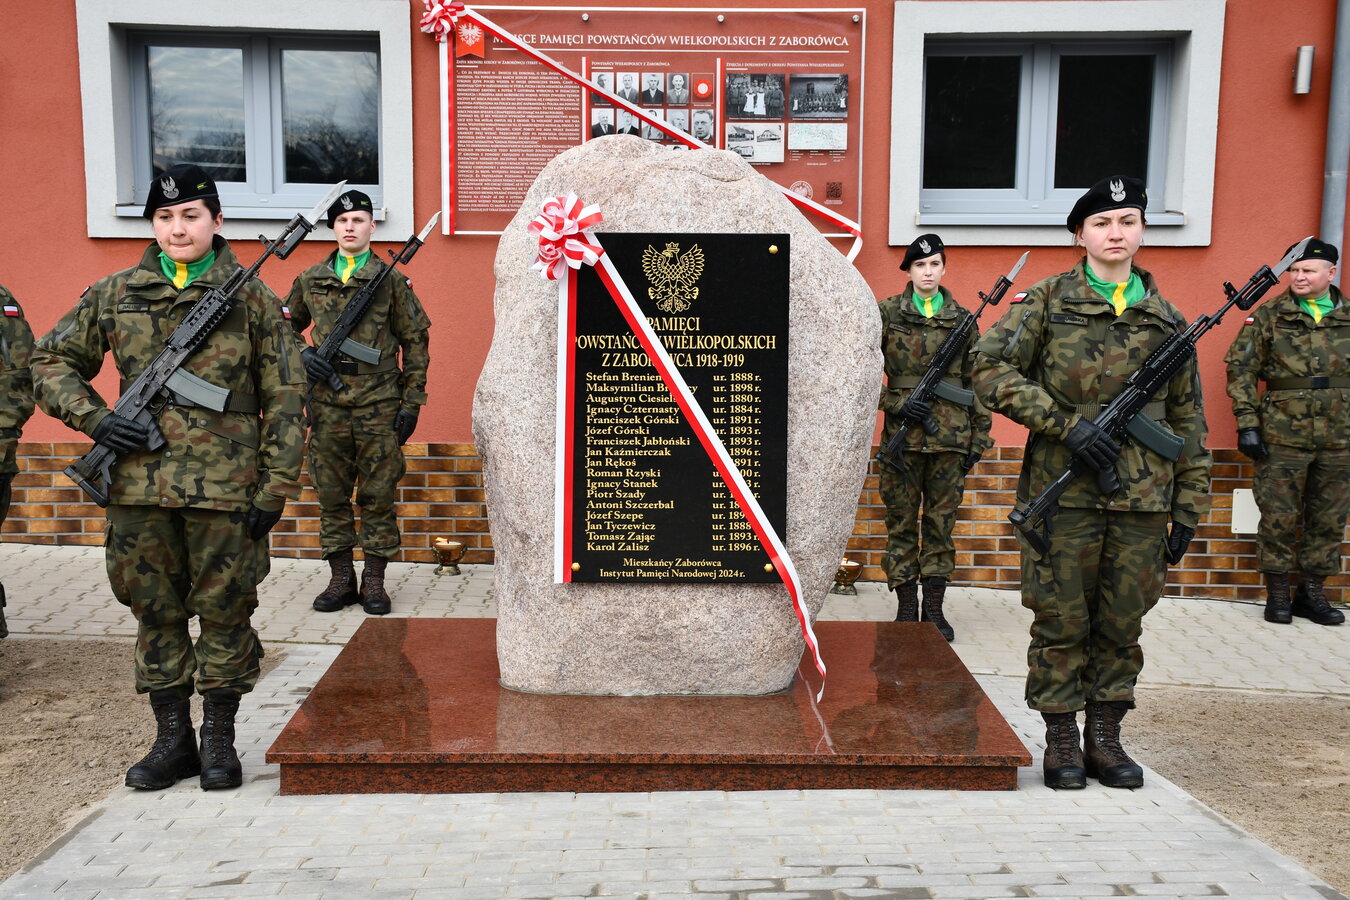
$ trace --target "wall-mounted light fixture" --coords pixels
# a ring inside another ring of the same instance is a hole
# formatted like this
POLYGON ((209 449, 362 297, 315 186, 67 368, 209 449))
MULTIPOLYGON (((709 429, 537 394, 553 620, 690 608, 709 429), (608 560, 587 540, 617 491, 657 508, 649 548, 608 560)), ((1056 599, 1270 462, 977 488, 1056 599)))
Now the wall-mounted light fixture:
POLYGON ((1294 94, 1310 94, 1315 50, 1315 45, 1302 45, 1297 48, 1296 63, 1294 69, 1294 94))

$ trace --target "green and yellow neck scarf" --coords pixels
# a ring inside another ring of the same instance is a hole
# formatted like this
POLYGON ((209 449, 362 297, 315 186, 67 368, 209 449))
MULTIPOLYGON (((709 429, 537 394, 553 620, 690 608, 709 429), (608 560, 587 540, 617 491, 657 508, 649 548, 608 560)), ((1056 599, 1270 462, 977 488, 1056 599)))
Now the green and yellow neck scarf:
POLYGON ((213 265, 216 258, 215 250, 211 250, 203 257, 195 262, 187 263, 176 262, 163 252, 159 253, 159 259, 163 273, 180 291, 197 279, 213 265))

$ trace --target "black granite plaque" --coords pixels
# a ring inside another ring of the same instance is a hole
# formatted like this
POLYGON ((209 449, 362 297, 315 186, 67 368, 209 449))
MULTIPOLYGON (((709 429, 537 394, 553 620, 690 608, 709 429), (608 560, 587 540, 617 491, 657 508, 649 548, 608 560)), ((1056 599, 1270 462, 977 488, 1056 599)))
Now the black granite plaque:
MULTIPOLYGON (((571 424, 568 466, 570 525, 565 564, 575 582, 651 581, 772 582, 781 580, 754 531, 594 268, 583 266, 578 276, 572 333, 571 424)), ((600 240, 780 538, 785 537, 789 263, 789 235, 603 233, 600 240)))

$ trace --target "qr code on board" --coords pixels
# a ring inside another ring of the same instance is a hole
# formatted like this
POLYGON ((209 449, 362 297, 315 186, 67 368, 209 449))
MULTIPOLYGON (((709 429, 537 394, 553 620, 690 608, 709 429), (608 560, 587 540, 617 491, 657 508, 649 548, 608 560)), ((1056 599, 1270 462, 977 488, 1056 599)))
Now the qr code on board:
POLYGON ((826 191, 827 199, 842 199, 842 182, 835 181, 827 182, 826 191))

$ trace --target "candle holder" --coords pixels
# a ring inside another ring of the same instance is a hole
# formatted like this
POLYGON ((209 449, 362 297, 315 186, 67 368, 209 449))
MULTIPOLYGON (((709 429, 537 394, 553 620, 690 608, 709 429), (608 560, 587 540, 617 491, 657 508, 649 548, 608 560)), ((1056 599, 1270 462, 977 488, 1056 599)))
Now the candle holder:
POLYGON ((861 574, 862 567, 860 563, 844 558, 841 562, 836 574, 834 583, 830 590, 830 593, 842 595, 857 595, 857 590, 854 584, 861 574))
POLYGON ((444 538, 437 538, 434 542, 434 548, 437 555, 439 564, 434 573, 438 575, 458 575, 462 574, 458 564, 466 553, 466 546, 461 542, 448 540, 444 538))

